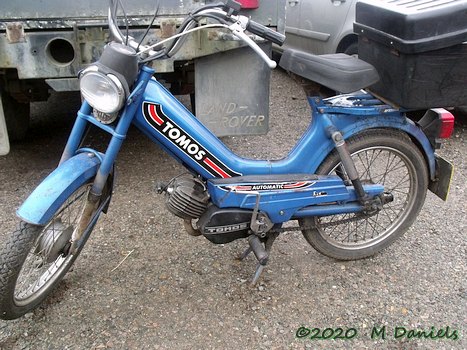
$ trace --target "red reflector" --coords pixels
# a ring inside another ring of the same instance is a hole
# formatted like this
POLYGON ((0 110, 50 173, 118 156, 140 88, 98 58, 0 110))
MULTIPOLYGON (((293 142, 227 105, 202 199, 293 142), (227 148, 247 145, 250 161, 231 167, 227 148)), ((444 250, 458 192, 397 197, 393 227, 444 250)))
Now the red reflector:
POLYGON ((450 138, 452 135, 454 128, 454 119, 453 115, 449 113, 452 119, 442 119, 442 124, 439 136, 439 138, 450 138))
POLYGON ((439 120, 441 121, 441 125, 439 129, 439 132, 438 137, 441 138, 450 138, 453 132, 454 128, 454 123, 455 119, 453 115, 448 111, 442 108, 435 108, 437 109, 433 109, 439 116, 439 120))
POLYGON ((255 9, 259 7, 259 0, 238 0, 238 2, 240 2, 242 6, 242 8, 247 9, 255 9))

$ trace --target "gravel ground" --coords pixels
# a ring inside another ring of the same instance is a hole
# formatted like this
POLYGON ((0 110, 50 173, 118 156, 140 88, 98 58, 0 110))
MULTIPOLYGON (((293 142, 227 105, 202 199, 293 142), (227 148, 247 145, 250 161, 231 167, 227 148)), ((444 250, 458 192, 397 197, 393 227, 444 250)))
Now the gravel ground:
MULTIPOLYGON (((382 253, 365 260, 346 262, 332 260, 314 251, 297 231, 281 235, 275 244, 271 260, 257 287, 251 288, 247 281, 254 271, 255 261, 251 256, 241 263, 233 258, 246 247, 246 242, 239 241, 226 245, 214 245, 201 237, 192 237, 184 232, 181 221, 164 210, 163 198, 154 193, 155 183, 179 174, 183 169, 135 130, 131 131, 117 163, 118 176, 113 200, 108 214, 101 218, 75 267, 47 300, 37 310, 15 321, 0 321, 0 349, 359 349, 465 349, 466 310, 467 152, 467 128, 465 122, 456 124, 455 134, 439 153, 450 159, 456 166, 450 197, 445 204, 430 193, 417 221, 404 237, 382 253), (357 332, 351 340, 298 339, 295 333, 300 327, 341 330, 349 336, 357 332), (439 340, 395 338, 394 330, 438 330, 448 328, 450 337, 439 340), (386 339, 371 339, 373 327, 386 330, 386 339), (122 265, 117 265, 131 252, 122 265)), ((0 159, 0 240, 14 227, 14 210, 28 194, 57 164, 74 112, 70 112, 79 102, 75 95, 58 95, 47 104, 35 104, 32 130, 28 141, 13 145, 12 153, 0 159)), ((281 70, 273 72, 270 132, 267 136, 226 138, 226 143, 240 155, 259 158, 283 157, 309 124, 309 113, 305 97, 298 86, 281 70)), ((102 144, 101 136, 95 134, 94 141, 102 144)))

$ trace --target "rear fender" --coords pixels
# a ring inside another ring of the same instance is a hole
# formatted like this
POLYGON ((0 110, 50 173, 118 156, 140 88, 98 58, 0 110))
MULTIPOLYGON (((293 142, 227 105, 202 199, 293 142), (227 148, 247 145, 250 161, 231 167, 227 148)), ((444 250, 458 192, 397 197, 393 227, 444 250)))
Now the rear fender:
MULTIPOLYGON (((345 140, 365 130, 375 128, 387 128, 399 130, 409 135, 414 142, 418 147, 424 156, 431 180, 434 180, 436 176, 436 170, 435 153, 427 137, 419 127, 414 122, 407 118, 402 118, 399 116, 387 116, 384 118, 349 118, 343 123, 335 123, 338 128, 343 133, 345 140)), ((333 145, 330 140, 331 152, 333 145)))
POLYGON ((100 161, 98 157, 91 153, 80 153, 59 165, 31 194, 25 201, 17 211, 17 216, 26 222, 37 225, 44 225, 51 219, 54 214, 72 193, 95 176, 100 165, 100 161))

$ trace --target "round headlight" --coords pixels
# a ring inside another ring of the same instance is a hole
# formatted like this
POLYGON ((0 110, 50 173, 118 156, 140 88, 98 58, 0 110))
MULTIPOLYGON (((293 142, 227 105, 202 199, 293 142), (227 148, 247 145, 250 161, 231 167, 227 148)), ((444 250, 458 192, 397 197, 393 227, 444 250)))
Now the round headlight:
POLYGON ((123 86, 116 76, 109 74, 104 74, 95 70, 84 71, 80 79, 80 88, 83 98, 93 107, 97 110, 104 113, 113 113, 119 111, 123 104, 125 99, 125 94, 123 86))

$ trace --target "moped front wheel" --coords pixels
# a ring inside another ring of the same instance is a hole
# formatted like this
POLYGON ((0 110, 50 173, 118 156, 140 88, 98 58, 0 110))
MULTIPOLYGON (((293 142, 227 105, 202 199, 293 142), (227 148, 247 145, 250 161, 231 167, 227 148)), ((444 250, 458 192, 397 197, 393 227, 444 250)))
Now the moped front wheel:
MULTIPOLYGON (((424 203, 428 184, 428 177, 427 166, 423 156, 417 147, 406 134, 395 130, 383 129, 372 129, 361 133, 348 140, 347 144, 363 184, 380 184, 384 186, 384 191, 392 196, 393 200, 386 204, 378 211, 343 214, 329 216, 304 218, 299 221, 305 239, 318 251, 327 256, 342 260, 351 260, 363 258, 373 255, 390 245, 406 231, 415 220, 424 203)), ((317 174, 336 174, 351 185, 348 177, 342 166, 337 152, 333 151, 319 167, 317 174)))
POLYGON ((70 249, 70 239, 81 218, 91 186, 90 182, 77 189, 65 202, 46 225, 40 226, 20 222, 17 229, 7 237, 6 242, 0 252, 0 319, 15 319, 32 310, 40 304, 62 279, 79 255, 96 221, 90 223, 86 229, 86 233, 77 249, 71 254, 70 249))

